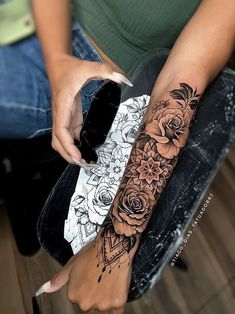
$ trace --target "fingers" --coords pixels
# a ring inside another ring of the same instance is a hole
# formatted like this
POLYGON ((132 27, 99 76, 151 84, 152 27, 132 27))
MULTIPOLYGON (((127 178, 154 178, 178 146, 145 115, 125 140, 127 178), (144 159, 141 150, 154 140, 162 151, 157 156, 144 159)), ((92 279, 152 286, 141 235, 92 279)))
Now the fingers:
POLYGON ((67 264, 64 268, 55 274, 53 278, 49 281, 45 283, 40 287, 36 293, 36 296, 38 296, 42 294, 43 293, 51 293, 59 290, 60 289, 68 282, 70 273, 72 266, 72 264, 67 264))
POLYGON ((104 314, 122 314, 124 313, 124 309, 126 308, 123 307, 121 307, 117 309, 112 309, 104 311, 100 311, 96 310, 92 313, 94 313, 94 312, 98 314, 98 313, 101 314, 101 313, 104 314))
POLYGON ((60 143, 66 154, 70 156, 70 159, 73 158, 76 160, 81 160, 81 154, 77 147, 74 144, 74 139, 69 131, 66 127, 60 127, 59 138, 60 143))
MULTIPOLYGON (((76 88, 72 88, 69 90, 60 90, 55 97, 54 101, 53 124, 52 147, 61 154, 62 157, 70 163, 74 163, 74 160, 81 161, 81 154, 77 147, 74 144, 74 139, 79 139, 83 117, 82 116, 82 105, 80 95, 81 94, 75 91, 79 91, 83 85, 83 81, 78 81, 76 88)), ((94 62, 85 64, 85 60, 84 66, 87 68, 92 67, 92 70, 87 70, 89 74, 86 81, 93 79, 109 79, 117 83, 124 83, 130 86, 134 86, 123 74, 113 71, 113 69, 108 63, 94 62)))
POLYGON ((109 314, 123 314, 124 312, 125 307, 126 303, 124 302, 122 302, 122 300, 118 298, 116 300, 113 298, 111 298, 109 304, 107 304, 101 301, 99 303, 93 304, 89 308, 89 310, 95 309, 98 312, 96 313, 109 314))
POLYGON ((74 140, 73 140, 71 135, 68 130, 64 129, 60 134, 60 141, 57 136, 53 136, 52 145, 53 149, 57 151, 68 163, 75 163, 74 160, 80 161, 81 159, 81 154, 79 150, 74 144, 74 140), (62 144, 63 142, 63 146, 62 144))
POLYGON ((114 314, 123 314, 124 312, 124 308, 122 308, 118 310, 114 310, 113 313, 114 314))
POLYGON ((82 307, 82 309, 80 308, 84 313, 93 314, 97 314, 95 313, 100 314, 123 314, 125 309, 126 308, 122 307, 118 309, 111 309, 103 311, 102 310, 98 310, 94 307, 95 308, 89 308, 89 310, 86 310, 86 309, 82 307))
POLYGON ((109 79, 119 84, 124 83, 128 85, 129 86, 133 87, 133 85, 128 78, 121 73, 114 71, 113 70, 113 69, 109 64, 105 63, 98 63, 97 72, 97 78, 102 79, 109 79))
POLYGON ((80 133, 82 128, 83 120, 82 99, 81 101, 81 98, 80 93, 78 93, 75 98, 74 101, 77 110, 76 112, 76 116, 73 116, 73 121, 72 125, 74 138, 78 140, 80 140, 80 133))
POLYGON ((70 273, 72 266, 72 264, 65 267, 60 271, 54 275, 54 276, 51 280, 51 285, 48 291, 46 292, 49 293, 54 292, 60 289, 68 282, 70 273))
POLYGON ((52 145, 53 149, 59 153, 68 163, 74 163, 73 159, 72 158, 64 149, 58 138, 54 135, 53 134, 53 138, 52 145))
POLYGON ((121 307, 121 308, 113 310, 112 313, 113 314, 123 314, 124 312, 124 307, 121 307))
POLYGON ((81 154, 77 147, 74 144, 74 138, 78 139, 80 135, 81 126, 83 119, 82 115, 81 102, 79 97, 75 97, 72 104, 69 96, 66 104, 64 97, 61 98, 57 100, 57 108, 54 112, 53 121, 54 119, 52 142, 52 147, 61 154, 63 158, 67 160, 70 163, 74 163, 73 159, 77 160, 81 160, 81 154))
POLYGON ((124 83, 131 87, 133 87, 133 83, 131 83, 129 79, 122 74, 114 71, 114 72, 111 73, 111 75, 110 79, 118 83, 124 83))

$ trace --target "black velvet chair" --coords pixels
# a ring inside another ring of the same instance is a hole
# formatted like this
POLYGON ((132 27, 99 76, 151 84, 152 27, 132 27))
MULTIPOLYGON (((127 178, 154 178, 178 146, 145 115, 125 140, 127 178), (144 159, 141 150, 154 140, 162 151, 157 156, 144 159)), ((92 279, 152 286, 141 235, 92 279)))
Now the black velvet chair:
POLYGON ((51 147, 51 135, 47 134, 30 140, 0 140, 0 197, 5 200, 7 210, 15 237, 18 249, 22 255, 32 255, 37 252, 40 246, 37 236, 37 222, 44 203, 51 189, 67 165, 67 164, 51 147))
MULTIPOLYGON (((145 291, 160 279, 162 271, 171 260, 183 239, 186 229, 199 206, 222 161, 228 152, 230 145, 235 141, 235 71, 226 67, 208 87, 201 100, 195 119, 191 128, 187 145, 182 151, 179 161, 168 184, 161 195, 147 228, 142 237, 140 245, 133 262, 133 272, 128 301, 134 300, 142 296, 145 291)), ((38 233, 41 245, 63 266, 73 254, 70 245, 63 237, 64 221, 67 217, 71 197, 74 191, 79 172, 79 167, 70 164, 56 184, 47 200, 38 224, 38 233)), ((108 108, 111 104, 106 95, 112 95, 112 103, 118 104, 121 96, 121 102, 129 98, 145 94, 150 95, 156 78, 165 62, 169 53, 168 49, 157 49, 148 53, 128 75, 130 79, 134 84, 133 88, 122 86, 120 96, 115 83, 106 83, 98 92, 94 101, 105 105, 103 109, 99 112, 101 118, 100 127, 96 124, 96 129, 93 134, 103 133, 104 138, 108 131, 101 128, 108 117, 105 113, 105 106, 108 108)), ((87 160, 95 158, 94 148, 97 143, 94 136, 94 141, 91 146, 92 137, 84 142, 87 146, 85 152, 87 160)), ((92 126, 87 119, 88 125, 92 126)))

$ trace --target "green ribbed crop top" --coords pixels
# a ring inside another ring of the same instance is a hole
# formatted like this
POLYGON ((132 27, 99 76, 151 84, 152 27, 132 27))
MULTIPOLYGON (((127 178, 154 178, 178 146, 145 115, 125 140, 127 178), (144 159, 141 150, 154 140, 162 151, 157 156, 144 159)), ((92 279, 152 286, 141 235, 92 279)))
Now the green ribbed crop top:
POLYGON ((195 12, 201 0, 73 0, 73 10, 74 16, 81 25, 84 30, 104 53, 115 63, 126 72, 130 69, 133 63, 146 52, 155 48, 171 48, 187 22, 195 12))

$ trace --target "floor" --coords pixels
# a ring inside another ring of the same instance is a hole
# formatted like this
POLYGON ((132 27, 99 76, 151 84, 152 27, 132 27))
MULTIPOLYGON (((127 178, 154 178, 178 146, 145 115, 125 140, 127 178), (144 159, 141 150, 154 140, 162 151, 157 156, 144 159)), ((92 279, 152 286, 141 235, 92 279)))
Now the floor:
MULTIPOLYGON (((127 305, 126 314, 203 314, 235 314, 235 145, 222 165, 207 194, 200 207, 204 205, 210 193, 214 195, 206 210, 202 216, 196 229, 190 237, 180 256, 187 262, 189 269, 186 273, 176 268, 169 265, 165 270, 159 283, 144 295, 142 299, 127 305)), ((32 295, 43 282, 47 281, 50 277, 59 267, 43 250, 34 256, 29 258, 23 257, 17 252, 3 203, 0 206, 0 314, 32 314, 32 306, 31 299, 32 295)), ((50 295, 43 295, 38 298, 41 314, 65 314, 81 313, 78 308, 67 301, 66 294, 66 289, 50 295)))

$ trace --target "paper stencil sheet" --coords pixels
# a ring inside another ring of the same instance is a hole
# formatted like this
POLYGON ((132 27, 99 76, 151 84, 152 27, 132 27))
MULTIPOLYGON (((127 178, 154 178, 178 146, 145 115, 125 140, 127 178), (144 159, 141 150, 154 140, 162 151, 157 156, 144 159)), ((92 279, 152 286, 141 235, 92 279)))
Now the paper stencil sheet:
POLYGON ((71 245, 74 254, 78 252, 82 247, 95 237, 107 214, 112 204, 129 158, 135 136, 148 104, 150 96, 146 95, 131 98, 121 103, 118 110, 110 130, 107 136, 105 143, 96 150, 98 157, 97 163, 99 166, 88 171, 81 168, 77 182, 75 191, 71 199, 67 220, 65 222, 64 237, 71 245))

